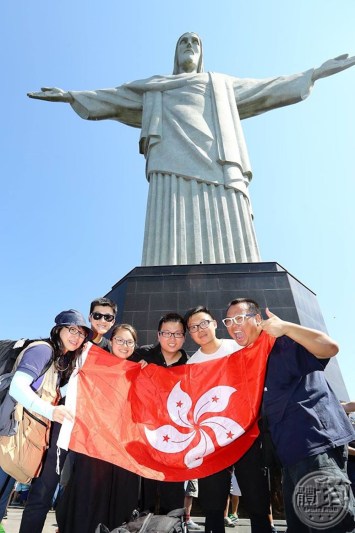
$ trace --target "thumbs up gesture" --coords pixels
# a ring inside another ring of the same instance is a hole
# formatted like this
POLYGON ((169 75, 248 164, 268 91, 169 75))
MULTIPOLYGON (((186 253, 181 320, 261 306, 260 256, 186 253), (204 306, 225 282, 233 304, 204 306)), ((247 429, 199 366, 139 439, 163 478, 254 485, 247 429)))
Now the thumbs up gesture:
POLYGON ((277 316, 270 311, 269 308, 265 308, 265 312, 267 316, 267 320, 263 320, 260 325, 262 329, 272 336, 277 337, 287 334, 287 328, 289 323, 282 320, 277 316))

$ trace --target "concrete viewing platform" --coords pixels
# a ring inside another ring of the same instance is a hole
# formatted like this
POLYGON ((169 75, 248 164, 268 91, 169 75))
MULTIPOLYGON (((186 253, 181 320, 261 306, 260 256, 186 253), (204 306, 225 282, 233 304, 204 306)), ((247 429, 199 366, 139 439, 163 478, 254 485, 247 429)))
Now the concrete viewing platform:
MULTIPOLYGON (((18 533, 23 509, 20 507, 10 506, 8 509, 8 516, 2 523, 6 533, 18 533)), ((226 532, 245 533, 251 533, 250 522, 248 519, 241 518, 235 528, 226 527, 226 532)), ((42 531, 44 533, 55 533, 57 529, 56 519, 54 511, 50 511, 47 516, 45 526, 42 531)), ((283 520, 275 520, 275 526, 278 532, 286 532, 286 522, 283 520)), ((204 517, 192 517, 193 521, 201 526, 201 532, 204 532, 204 517)), ((83 532, 81 533, 95 533, 93 532, 83 532)), ((38 531, 33 533, 39 533, 38 531)))

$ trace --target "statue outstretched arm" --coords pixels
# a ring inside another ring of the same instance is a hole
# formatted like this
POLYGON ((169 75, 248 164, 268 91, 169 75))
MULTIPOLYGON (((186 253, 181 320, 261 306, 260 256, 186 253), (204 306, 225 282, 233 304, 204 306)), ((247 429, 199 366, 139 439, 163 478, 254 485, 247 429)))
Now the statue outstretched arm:
POLYGON ((315 81, 321 78, 327 77, 342 71, 351 67, 355 65, 355 56, 349 57, 349 54, 343 54, 332 59, 325 61, 319 68, 315 68, 312 76, 312 80, 315 81))
POLYGON ((65 91, 59 88, 54 88, 44 87, 38 92, 31 92, 27 94, 30 98, 54 102, 60 102, 69 103, 73 109, 81 118, 91 120, 99 120, 110 119, 118 121, 134 127, 141 127, 142 119, 143 96, 132 91, 122 86, 110 89, 102 89, 94 91, 65 91))
POLYGON ((28 97, 35 99, 45 100, 53 102, 60 102, 71 103, 73 102, 73 98, 70 93, 59 88, 55 88, 43 87, 40 92, 33 92, 27 93, 28 97))
POLYGON ((347 53, 326 61, 318 68, 310 69, 302 73, 258 80, 256 79, 241 79, 235 78, 233 83, 237 105, 239 110, 240 118, 248 118, 271 110, 276 108, 294 104, 303 100, 308 97, 315 82, 319 79, 333 75, 355 65, 355 56, 349 57, 347 53))

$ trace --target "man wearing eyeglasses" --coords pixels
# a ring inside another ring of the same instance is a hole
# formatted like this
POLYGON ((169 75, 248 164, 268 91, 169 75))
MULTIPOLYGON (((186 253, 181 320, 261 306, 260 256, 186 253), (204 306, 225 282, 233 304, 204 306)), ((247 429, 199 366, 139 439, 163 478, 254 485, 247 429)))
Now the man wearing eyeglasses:
MULTIPOLYGON (((259 439, 258 439, 235 466, 235 474, 242 493, 243 503, 249 515, 252 529, 252 533, 272 533, 274 530, 269 518, 270 508, 270 496, 267 479, 263 466, 259 439)), ((187 311, 184 317, 191 337, 200 347, 188 360, 188 364, 201 363, 214 359, 221 358, 236 352, 242 348, 234 339, 218 339, 216 335, 217 323, 213 315, 206 307, 199 306, 187 311)), ((224 517, 224 512, 230 489, 231 475, 231 469, 226 469, 220 472, 199 480, 200 486, 200 501, 206 515, 205 528, 206 533, 213 532, 219 533, 224 531, 225 526, 234 527, 224 517)), ((239 321, 245 320, 242 316, 239 321)))
POLYGON ((143 359, 148 363, 153 363, 161 366, 170 367, 185 364, 187 361, 187 354, 182 348, 185 341, 186 329, 185 323, 183 317, 176 313, 168 313, 159 319, 157 337, 158 343, 155 345, 146 345, 136 349, 132 357, 136 361, 143 359))
POLYGON ((347 461, 346 446, 354 437, 354 432, 338 400, 326 380, 324 370, 330 358, 338 353, 338 345, 325 333, 280 319, 266 308, 267 319, 263 321, 259 305, 252 299, 240 298, 232 301, 228 306, 224 323, 230 336, 244 349, 257 344, 264 334, 277 337, 269 356, 263 399, 264 409, 272 439, 283 468, 283 490, 288 533, 311 533, 321 529, 329 533, 339 533, 355 531, 354 498, 349 488, 349 481, 346 471, 347 461), (302 497, 308 493, 308 499, 302 497))
POLYGON ((217 323, 215 319, 207 308, 203 306, 198 306, 187 311, 184 318, 191 337, 200 347, 193 355, 189 357, 188 364, 197 363, 219 358, 238 351, 240 347, 236 342, 230 339, 218 339, 216 336, 217 323))
POLYGON ((92 301, 90 305, 90 309, 89 320, 93 334, 91 341, 94 344, 109 352, 111 351, 110 342, 104 335, 114 326, 117 312, 117 307, 116 303, 109 299, 104 297, 98 298, 92 301))
MULTIPOLYGON (((187 363, 187 354, 182 348, 185 341, 186 331, 186 326, 183 317, 177 313, 173 312, 167 314, 160 318, 158 325, 157 338, 158 342, 154 345, 146 345, 136 349, 130 360, 138 362, 142 359, 148 363, 166 367, 176 367, 187 363)), ((185 492, 183 482, 162 482, 143 478, 143 503, 142 508, 155 512, 157 511, 161 514, 165 514, 173 509, 180 508, 184 500, 185 492), (156 508, 158 503, 159 509, 156 508)), ((187 524, 190 530, 200 530, 199 526, 190 519, 187 524)))

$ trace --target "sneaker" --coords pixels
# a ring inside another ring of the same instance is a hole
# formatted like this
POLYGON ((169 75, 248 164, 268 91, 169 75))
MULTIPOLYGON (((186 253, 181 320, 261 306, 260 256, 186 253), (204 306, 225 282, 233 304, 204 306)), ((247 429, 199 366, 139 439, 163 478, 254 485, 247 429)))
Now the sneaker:
POLYGON ((185 522, 186 527, 187 525, 188 530, 201 530, 200 526, 197 523, 193 522, 191 518, 189 520, 185 522))
POLYGON ((236 525, 229 517, 224 517, 224 525, 227 527, 233 528, 237 526, 236 525))
POLYGON ((238 515, 234 514, 229 514, 229 517, 232 522, 235 523, 239 521, 239 519, 238 515))

